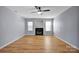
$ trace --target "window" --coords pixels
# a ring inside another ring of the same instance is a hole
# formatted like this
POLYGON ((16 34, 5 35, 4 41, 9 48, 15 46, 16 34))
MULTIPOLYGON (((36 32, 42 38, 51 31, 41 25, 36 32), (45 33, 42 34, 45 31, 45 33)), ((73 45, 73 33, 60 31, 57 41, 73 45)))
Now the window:
POLYGON ((28 31, 33 31, 33 22, 28 22, 28 31))
POLYGON ((47 31, 51 31, 51 25, 52 27, 51 21, 46 21, 45 26, 45 30, 47 31))

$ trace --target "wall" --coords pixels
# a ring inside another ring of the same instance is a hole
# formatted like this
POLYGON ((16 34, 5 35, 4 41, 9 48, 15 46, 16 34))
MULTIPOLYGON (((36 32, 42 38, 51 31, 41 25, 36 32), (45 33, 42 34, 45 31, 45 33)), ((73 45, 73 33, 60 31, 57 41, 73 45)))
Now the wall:
POLYGON ((53 35, 53 27, 52 27, 52 31, 50 31, 46 32, 45 29, 45 25, 44 25, 47 20, 51 21, 52 22, 52 26, 53 26, 53 19, 49 18, 26 18, 25 21, 26 24, 25 29, 26 27, 25 31, 26 35, 35 35, 35 28, 44 28, 44 35, 53 35), (28 21, 32 21, 34 23, 33 27, 33 31, 28 31, 27 21, 28 23, 28 21))
POLYGON ((24 31, 25 29, 23 28, 25 28, 24 24, 25 26, 24 21, 24 20, 14 13, 12 13, 14 12, 5 7, 0 6, 0 48, 4 47, 5 46, 11 42, 14 41, 24 35, 24 31))
POLYGON ((69 43, 73 46, 79 48, 79 29, 78 31, 79 27, 79 7, 74 6, 70 8, 55 18, 54 19, 54 35, 65 41, 69 43))

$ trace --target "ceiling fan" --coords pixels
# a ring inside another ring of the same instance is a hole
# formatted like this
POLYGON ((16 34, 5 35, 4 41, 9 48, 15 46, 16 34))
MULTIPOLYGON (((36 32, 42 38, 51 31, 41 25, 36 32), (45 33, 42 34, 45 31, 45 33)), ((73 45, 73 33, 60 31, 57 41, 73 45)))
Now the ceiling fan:
POLYGON ((39 6, 33 6, 38 10, 31 13, 36 13, 40 15, 42 15, 43 12, 47 12, 51 10, 49 9, 41 10, 43 9, 39 6))

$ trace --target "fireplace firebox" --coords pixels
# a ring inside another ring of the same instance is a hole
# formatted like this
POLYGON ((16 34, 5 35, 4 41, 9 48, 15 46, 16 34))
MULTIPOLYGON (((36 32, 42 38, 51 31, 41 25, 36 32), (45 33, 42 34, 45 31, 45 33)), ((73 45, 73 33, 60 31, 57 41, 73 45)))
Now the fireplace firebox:
POLYGON ((35 28, 35 34, 38 35, 43 35, 43 28, 35 28))

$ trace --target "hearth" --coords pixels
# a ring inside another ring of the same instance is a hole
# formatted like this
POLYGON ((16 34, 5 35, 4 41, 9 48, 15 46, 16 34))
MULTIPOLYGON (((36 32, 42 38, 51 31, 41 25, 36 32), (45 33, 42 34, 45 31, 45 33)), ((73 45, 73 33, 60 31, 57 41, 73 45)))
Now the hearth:
POLYGON ((43 35, 43 28, 35 28, 35 35, 43 35))

